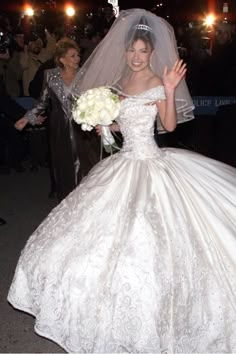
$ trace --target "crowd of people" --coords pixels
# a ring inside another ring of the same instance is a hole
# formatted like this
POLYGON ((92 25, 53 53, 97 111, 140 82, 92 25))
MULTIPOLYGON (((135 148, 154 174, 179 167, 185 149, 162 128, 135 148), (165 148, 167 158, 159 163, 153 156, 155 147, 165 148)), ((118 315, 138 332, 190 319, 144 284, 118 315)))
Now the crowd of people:
MULTIPOLYGON (((75 26, 62 25, 55 21, 55 25, 40 23, 40 19, 31 23, 27 27, 22 18, 12 23, 6 15, 0 17, 0 75, 1 85, 8 95, 27 110, 33 107, 35 101, 40 99, 45 83, 45 71, 56 67, 54 56, 57 41, 64 36, 72 38, 77 44, 79 48, 80 61, 78 68, 82 66, 107 32, 114 22, 115 18, 111 3, 104 6, 100 6, 92 12, 86 15, 84 20, 75 26), (22 97, 27 98, 22 101, 22 97)), ((227 24, 220 24, 209 33, 202 25, 196 25, 192 28, 183 24, 174 24, 175 32, 180 55, 185 61, 188 67, 187 82, 192 96, 203 95, 236 96, 235 90, 236 68, 234 59, 236 50, 236 37, 235 26, 227 24)), ((0 171, 13 168, 20 172, 24 170, 22 163, 29 152, 24 132, 20 133, 15 131, 14 123, 20 116, 7 114, 0 106, 1 116, 0 125, 1 129, 0 142, 2 147, 0 157, 0 171)), ((32 158, 33 167, 37 166, 37 159, 32 158)), ((46 148, 45 154, 48 156, 46 148)))
POLYGON ((13 24, 6 15, 0 17, 0 74, 1 96, 0 143, 1 147, 0 160, 0 171, 5 173, 12 169, 22 173, 25 169, 24 164, 24 159, 30 159, 32 165, 30 169, 35 170, 38 164, 44 163, 50 167, 51 189, 48 196, 57 196, 59 201, 65 197, 79 182, 82 176, 88 172, 100 155, 98 140, 91 134, 81 134, 78 126, 70 120, 71 112, 72 96, 76 94, 76 86, 73 88, 73 80, 80 67, 86 60, 110 28, 115 19, 112 5, 108 4, 103 9, 97 9, 96 15, 91 18, 86 16, 83 25, 74 26, 62 25, 55 21, 55 25, 44 26, 39 22, 33 21, 25 23, 22 18, 13 24), (33 154, 29 140, 29 135, 23 127, 29 122, 35 124, 36 116, 39 129, 46 131, 48 143, 47 147, 40 147, 45 155, 38 160, 33 154), (61 151, 54 148, 60 142, 64 132, 64 151, 70 151, 69 156, 63 159, 64 163, 71 161, 71 169, 76 171, 73 178, 65 177, 65 166, 57 163, 61 151), (86 151, 89 142, 93 148, 88 155, 86 151), (57 117, 62 115, 61 127, 57 117), (51 129, 51 124, 56 124, 57 128, 51 129), (61 107, 60 113, 57 105, 58 101, 61 107), (85 160, 81 154, 88 156, 85 160), (45 120, 47 115, 51 118, 45 120), (78 133, 80 142, 78 145, 78 133), (60 178, 64 179, 62 184, 60 178), (66 113, 63 111, 66 106, 66 113))
POLYGON ((236 78, 236 67, 234 59, 236 52, 236 28, 235 24, 224 23, 218 23, 209 28, 203 25, 199 25, 192 28, 187 28, 181 25, 176 25, 176 35, 180 53, 187 62, 189 70, 188 77, 188 85, 192 95, 221 96, 235 96, 236 92, 234 83, 236 78))

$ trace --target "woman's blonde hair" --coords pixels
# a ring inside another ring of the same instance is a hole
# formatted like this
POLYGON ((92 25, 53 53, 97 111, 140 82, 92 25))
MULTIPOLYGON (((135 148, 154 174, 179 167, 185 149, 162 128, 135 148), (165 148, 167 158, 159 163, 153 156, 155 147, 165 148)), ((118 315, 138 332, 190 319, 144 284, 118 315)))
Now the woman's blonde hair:
POLYGON ((79 47, 77 43, 73 40, 67 37, 63 37, 57 42, 55 51, 54 55, 54 59, 57 66, 61 68, 63 68, 64 67, 62 62, 59 60, 65 56, 69 49, 74 49, 78 51, 79 54, 79 47))

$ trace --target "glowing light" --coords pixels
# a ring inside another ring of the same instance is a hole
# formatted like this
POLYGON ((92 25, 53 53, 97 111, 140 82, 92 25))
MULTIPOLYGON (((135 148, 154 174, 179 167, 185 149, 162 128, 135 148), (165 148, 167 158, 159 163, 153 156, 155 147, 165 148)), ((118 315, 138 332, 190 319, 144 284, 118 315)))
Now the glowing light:
POLYGON ((207 16, 204 22, 205 25, 208 26, 212 26, 215 22, 215 16, 212 14, 211 14, 207 16))
POLYGON ((66 5, 65 11, 68 17, 73 17, 75 14, 75 10, 73 6, 69 5, 67 7, 66 5))
POLYGON ((24 14, 30 17, 34 16, 34 11, 32 7, 28 5, 26 5, 25 10, 24 12, 26 13, 24 14))

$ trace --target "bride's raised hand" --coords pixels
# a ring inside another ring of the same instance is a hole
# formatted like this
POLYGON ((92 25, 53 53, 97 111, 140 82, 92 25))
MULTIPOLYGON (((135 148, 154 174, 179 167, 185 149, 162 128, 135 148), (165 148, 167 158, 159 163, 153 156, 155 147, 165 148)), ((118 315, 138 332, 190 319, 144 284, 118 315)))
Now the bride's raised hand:
POLYGON ((183 78, 184 78, 185 75, 187 70, 186 67, 186 63, 183 62, 183 60, 177 60, 170 71, 168 73, 168 69, 167 66, 165 66, 162 79, 163 81, 164 87, 167 89, 175 89, 183 78))

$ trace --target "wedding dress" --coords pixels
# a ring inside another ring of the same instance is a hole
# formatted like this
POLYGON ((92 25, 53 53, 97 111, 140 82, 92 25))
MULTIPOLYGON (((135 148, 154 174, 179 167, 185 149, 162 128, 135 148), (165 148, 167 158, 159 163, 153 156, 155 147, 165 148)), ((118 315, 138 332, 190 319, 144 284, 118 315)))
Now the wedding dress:
POLYGON ((158 108, 148 103, 164 98, 164 86, 159 86, 126 98, 121 103, 121 111, 118 122, 125 141, 122 150, 97 164, 79 186, 58 206, 48 216, 30 238, 21 255, 7 300, 16 308, 36 316, 35 332, 56 342, 68 352, 87 353, 113 353, 124 352, 149 353, 236 353, 236 171, 232 167, 185 150, 171 148, 159 149, 153 139, 153 127, 158 108))

